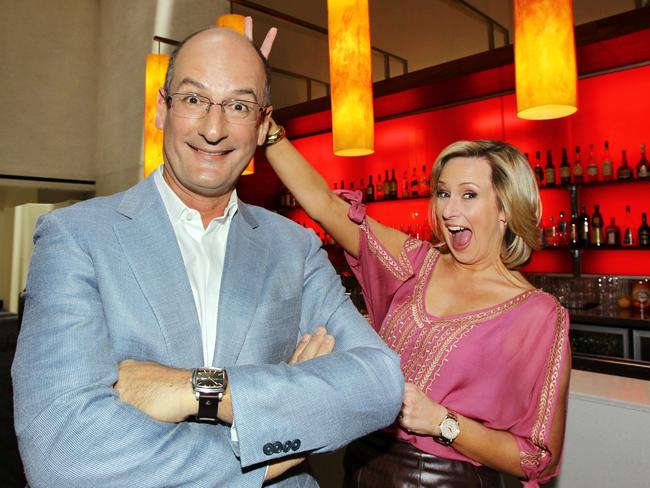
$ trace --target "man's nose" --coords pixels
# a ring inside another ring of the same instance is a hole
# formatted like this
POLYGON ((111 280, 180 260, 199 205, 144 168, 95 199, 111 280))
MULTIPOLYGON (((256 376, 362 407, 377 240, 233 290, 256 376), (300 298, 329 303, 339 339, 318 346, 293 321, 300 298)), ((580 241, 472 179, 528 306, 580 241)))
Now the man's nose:
POLYGON ((227 129, 228 125, 221 106, 217 104, 210 105, 210 107, 206 115, 200 119, 199 132, 207 142, 215 144, 217 143, 227 135, 227 129))

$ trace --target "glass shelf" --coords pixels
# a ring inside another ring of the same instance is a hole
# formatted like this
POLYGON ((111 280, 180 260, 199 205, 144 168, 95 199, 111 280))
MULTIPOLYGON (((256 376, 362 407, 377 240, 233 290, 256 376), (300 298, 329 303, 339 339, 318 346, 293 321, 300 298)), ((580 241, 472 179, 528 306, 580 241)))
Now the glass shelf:
POLYGON ((578 183, 573 183, 568 185, 564 185, 546 186, 539 187, 540 191, 543 190, 551 190, 564 189, 568 190, 581 188, 604 187, 620 185, 637 184, 650 183, 650 179, 633 179, 629 180, 622 180, 602 181, 578 183))
POLYGON ((650 251, 650 246, 605 246, 597 247, 593 246, 585 247, 580 247, 556 246, 546 246, 538 251, 650 251))

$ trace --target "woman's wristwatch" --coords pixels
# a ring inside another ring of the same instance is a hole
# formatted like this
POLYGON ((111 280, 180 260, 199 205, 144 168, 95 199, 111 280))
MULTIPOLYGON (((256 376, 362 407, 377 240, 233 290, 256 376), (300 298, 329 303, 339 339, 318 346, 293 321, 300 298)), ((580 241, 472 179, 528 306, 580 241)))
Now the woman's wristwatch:
POLYGON ((458 436, 460 433, 460 428, 457 416, 455 412, 448 410, 446 415, 437 427, 440 431, 440 436, 433 436, 434 440, 439 443, 446 446, 450 446, 458 436))

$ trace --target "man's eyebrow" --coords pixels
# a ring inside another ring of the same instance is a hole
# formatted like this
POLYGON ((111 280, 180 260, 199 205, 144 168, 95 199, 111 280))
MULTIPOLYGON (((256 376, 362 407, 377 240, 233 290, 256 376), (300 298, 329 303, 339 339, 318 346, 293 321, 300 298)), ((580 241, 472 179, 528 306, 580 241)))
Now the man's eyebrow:
POLYGON ((237 89, 232 92, 233 94, 238 95, 251 95, 257 102, 257 97, 255 92, 253 89, 249 88, 243 88, 241 89, 237 89))
MULTIPOLYGON (((209 88, 205 84, 191 78, 184 78, 178 86, 178 90, 184 85, 188 84, 203 90, 207 90, 209 88)), ((241 88, 241 89, 232 90, 232 94, 238 96, 245 95, 251 95, 256 102, 257 100, 256 92, 251 88, 241 88)))

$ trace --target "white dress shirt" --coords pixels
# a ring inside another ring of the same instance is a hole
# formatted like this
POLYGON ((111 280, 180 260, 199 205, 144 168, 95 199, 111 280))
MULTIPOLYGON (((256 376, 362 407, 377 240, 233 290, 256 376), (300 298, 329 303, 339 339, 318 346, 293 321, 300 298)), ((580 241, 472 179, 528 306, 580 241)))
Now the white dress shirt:
POLYGON ((223 216, 215 218, 204 229, 200 213, 196 210, 187 207, 166 182, 163 177, 164 165, 160 165, 154 176, 154 180, 168 214, 179 245, 192 291, 202 335, 203 357, 203 364, 206 368, 212 366, 216 341, 219 298, 228 234, 232 218, 238 209, 236 190, 233 190, 223 216))

